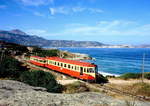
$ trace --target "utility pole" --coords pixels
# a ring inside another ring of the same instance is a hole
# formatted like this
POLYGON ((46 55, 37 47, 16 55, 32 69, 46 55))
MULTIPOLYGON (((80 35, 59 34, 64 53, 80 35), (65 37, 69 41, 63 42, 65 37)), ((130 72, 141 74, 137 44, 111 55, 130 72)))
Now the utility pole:
POLYGON ((2 62, 4 55, 4 51, 2 50, 1 54, 1 58, 0 62, 2 62))
POLYGON ((145 53, 143 54, 142 67, 142 84, 144 81, 144 67, 145 57, 145 53))

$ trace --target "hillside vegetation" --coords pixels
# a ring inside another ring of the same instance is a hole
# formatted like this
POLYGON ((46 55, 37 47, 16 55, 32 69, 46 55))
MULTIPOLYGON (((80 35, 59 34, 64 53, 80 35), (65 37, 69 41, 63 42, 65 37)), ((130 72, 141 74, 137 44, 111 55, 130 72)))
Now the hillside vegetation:
POLYGON ((33 47, 32 55, 34 55, 42 57, 48 57, 59 56, 59 55, 61 51, 57 49, 53 49, 47 50, 37 47, 33 47))
MULTIPOLYGON (((143 76, 142 75, 141 73, 126 73, 120 76, 119 77, 119 78, 127 80, 128 79, 139 79, 143 76)), ((144 78, 149 79, 150 81, 150 72, 145 72, 144 74, 144 78)))

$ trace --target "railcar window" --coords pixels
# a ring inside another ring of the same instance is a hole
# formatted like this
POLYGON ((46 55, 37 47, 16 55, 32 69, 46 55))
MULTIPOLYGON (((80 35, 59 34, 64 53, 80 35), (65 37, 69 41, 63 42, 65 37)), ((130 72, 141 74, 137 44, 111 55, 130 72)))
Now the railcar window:
POLYGON ((77 65, 77 70, 79 70, 79 67, 77 65))
POLYGON ((75 65, 75 69, 76 71, 76 67, 75 65))
POLYGON ((80 67, 80 75, 83 75, 83 67, 80 67))
POLYGON ((70 65, 68 65, 68 68, 70 68, 70 65))
POLYGON ((89 67, 87 70, 87 73, 89 73, 89 67))
POLYGON ((94 73, 94 69, 93 68, 89 68, 89 72, 92 73, 94 73))
POLYGON ((72 66, 72 69, 74 69, 74 66, 72 66))
POLYGON ((63 63, 61 63, 61 68, 63 65, 63 63))
POLYGON ((84 68, 84 72, 86 72, 86 68, 84 68))
POLYGON ((59 66, 59 61, 57 65, 59 66))
POLYGON ((64 67, 66 67, 66 64, 64 64, 64 67))

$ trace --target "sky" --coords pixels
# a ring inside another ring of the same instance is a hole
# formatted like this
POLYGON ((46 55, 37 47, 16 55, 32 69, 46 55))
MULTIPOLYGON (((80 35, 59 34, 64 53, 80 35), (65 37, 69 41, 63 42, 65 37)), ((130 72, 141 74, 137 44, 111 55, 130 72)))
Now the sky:
POLYGON ((96 41, 108 44, 135 44, 133 45, 142 44, 150 44, 150 0, 0 0, 0 30, 5 30, 20 29, 28 34, 35 35, 48 39, 53 40, 66 40, 87 41, 96 41))

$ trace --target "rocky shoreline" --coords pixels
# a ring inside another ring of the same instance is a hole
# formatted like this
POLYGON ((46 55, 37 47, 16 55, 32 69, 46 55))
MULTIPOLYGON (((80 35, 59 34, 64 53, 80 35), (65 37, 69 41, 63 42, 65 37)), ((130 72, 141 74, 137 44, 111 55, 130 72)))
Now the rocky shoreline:
POLYGON ((23 83, 17 81, 7 80, 0 80, 0 106, 127 106, 127 103, 133 103, 137 106, 149 106, 150 104, 150 102, 134 101, 128 101, 116 99, 112 97, 106 95, 102 93, 90 92, 81 93, 69 94, 47 93, 45 88, 37 87, 33 87, 23 83))

